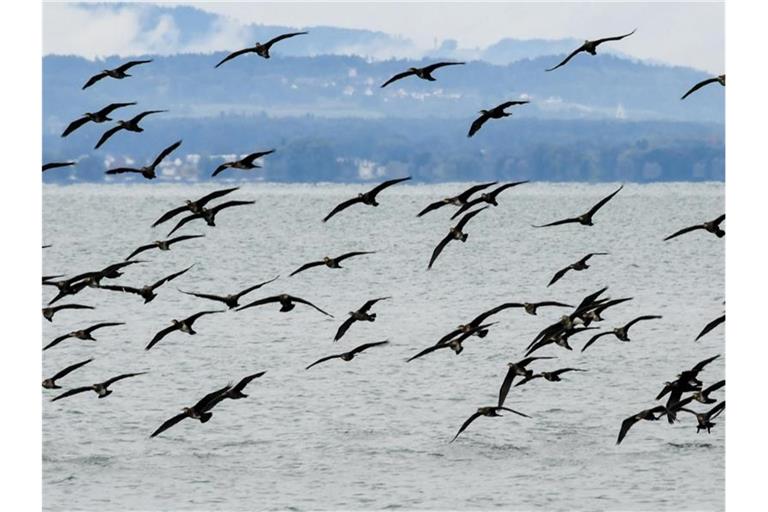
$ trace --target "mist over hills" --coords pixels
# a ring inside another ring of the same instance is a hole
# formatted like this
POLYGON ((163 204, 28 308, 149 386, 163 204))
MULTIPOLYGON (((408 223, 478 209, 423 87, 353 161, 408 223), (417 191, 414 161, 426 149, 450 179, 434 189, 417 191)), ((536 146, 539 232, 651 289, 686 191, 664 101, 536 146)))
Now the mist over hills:
MULTIPOLYGON (((724 180, 724 90, 711 85, 682 102, 679 96, 707 74, 693 69, 646 63, 612 54, 581 55, 556 72, 543 72, 580 42, 570 40, 548 41, 503 40, 485 49, 462 49, 449 39, 428 52, 418 51, 410 41, 378 32, 312 26, 311 37, 298 37, 274 49, 271 60, 246 55, 213 69, 226 52, 152 55, 154 62, 134 68, 130 79, 105 79, 84 91, 80 89, 89 76, 128 59, 112 57, 96 62, 79 57, 50 55, 43 58, 43 161, 78 159, 76 168, 47 172, 43 178, 48 182, 103 181, 106 168, 127 164, 143 165, 174 140, 184 139, 182 147, 162 166, 160 180, 205 179, 222 158, 274 147, 278 151, 266 159, 264 170, 247 173, 234 171, 220 177, 282 181, 357 181, 409 174, 424 182, 487 179, 512 179, 602 181, 724 180), (171 112, 145 118, 143 134, 119 133, 99 150, 91 149, 110 124, 88 124, 64 139, 59 136, 68 123, 83 113, 120 101, 137 101, 139 105, 114 112, 114 119, 125 119, 143 110, 167 109, 171 112), (488 123, 472 140, 465 135, 478 110, 521 97, 532 103, 513 109, 514 117, 488 123), (438 69, 435 83, 410 77, 382 89, 378 86, 392 75, 413 66, 454 59, 468 59, 467 65, 438 69), (379 60, 370 56, 380 49, 401 49, 405 58, 379 60), (368 57, 338 54, 360 52, 368 57)), ((161 9, 172 12, 178 29, 172 44, 195 45, 193 35, 211 31, 212 15, 190 8, 161 9)), ((249 38, 263 41, 277 33, 295 28, 248 25, 249 38)))

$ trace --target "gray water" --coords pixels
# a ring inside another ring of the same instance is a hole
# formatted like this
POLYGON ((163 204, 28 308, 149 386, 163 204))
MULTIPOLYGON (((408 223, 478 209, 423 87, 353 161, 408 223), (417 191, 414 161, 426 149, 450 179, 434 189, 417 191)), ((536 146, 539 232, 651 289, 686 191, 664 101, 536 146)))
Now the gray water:
MULTIPOLYGON (((432 250, 452 224, 450 206, 417 219, 416 213, 433 200, 460 192, 466 185, 396 186, 379 194, 380 207, 354 206, 324 224, 320 221, 337 203, 368 187, 248 184, 225 198, 255 200, 257 204, 222 211, 214 228, 191 222, 180 231, 206 237, 179 243, 168 252, 148 251, 113 284, 144 285, 195 263, 191 271, 159 289, 159 296, 147 306, 138 296, 91 288, 59 302, 95 305, 94 311, 60 311, 51 325, 43 319, 43 344, 63 333, 101 321, 123 321, 127 325, 95 331, 96 343, 70 339, 43 353, 43 377, 90 356, 96 360, 59 381, 66 388, 98 382, 125 372, 150 372, 112 385, 113 394, 100 401, 93 392, 50 403, 57 391, 43 390, 43 497, 45 510, 252 510, 256 509, 589 510, 723 510, 725 413, 710 435, 696 433, 695 420, 685 413, 674 426, 665 421, 637 423, 620 446, 614 444, 622 419, 651 406, 663 383, 707 356, 723 354, 700 375, 706 385, 724 377, 724 328, 720 326, 696 344, 694 337, 724 309, 724 242, 705 232, 695 232, 665 243, 661 238, 683 227, 717 217, 724 209, 724 185, 714 184, 629 184, 595 216, 595 226, 530 227, 583 212, 619 185, 528 184, 503 192, 499 202, 469 222, 467 243, 450 242, 430 272, 426 269, 432 250), (574 352, 550 345, 536 354, 558 356, 531 366, 535 371, 577 366, 588 372, 566 374, 559 384, 536 380, 511 391, 506 404, 531 416, 480 417, 453 443, 448 442, 477 407, 495 404, 508 361, 518 361, 536 333, 564 313, 558 308, 542 308, 536 317, 514 309, 501 312, 486 339, 468 339, 460 356, 444 349, 407 364, 405 360, 462 322, 503 302, 557 300, 573 304, 605 285, 610 296, 635 299, 607 311, 601 327, 609 329, 642 314, 661 314, 663 319, 635 324, 628 344, 607 336, 580 354, 586 335, 573 337, 574 352), (273 305, 206 316, 195 323, 196 337, 176 331, 147 352, 143 346, 172 320, 221 305, 177 292, 181 290, 228 294, 277 275, 281 278, 244 298, 241 303, 284 292, 306 298, 336 316, 332 319, 301 305, 286 314, 273 305), (148 436, 165 420, 225 383, 264 369, 268 373, 247 387, 248 399, 221 402, 208 424, 187 419, 154 439, 148 436), (375 323, 356 323, 337 344, 331 340, 348 312, 381 295, 393 297, 374 306, 375 323), (347 260, 341 270, 319 267, 290 278, 288 274, 305 262, 354 250, 376 250, 375 254, 347 260), (304 370, 315 359, 384 338, 391 341, 346 362, 338 359, 304 370), (611 255, 592 258, 590 270, 569 273, 550 288, 545 287, 555 271, 597 250, 611 255)), ((164 211, 223 185, 141 185, 44 187, 44 257, 44 274, 79 273, 120 261, 138 246, 165 237, 173 222, 149 228, 164 211)), ((43 287, 44 303, 54 295, 53 287, 43 287)))

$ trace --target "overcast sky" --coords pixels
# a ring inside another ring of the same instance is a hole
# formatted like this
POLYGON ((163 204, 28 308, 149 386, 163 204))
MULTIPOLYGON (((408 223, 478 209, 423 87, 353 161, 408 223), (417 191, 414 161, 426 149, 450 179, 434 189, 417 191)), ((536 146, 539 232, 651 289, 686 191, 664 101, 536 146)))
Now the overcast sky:
MULTIPOLYGON (((698 68, 717 74, 724 72, 724 4, 720 2, 569 2, 535 3, 513 2, 496 3, 438 2, 367 3, 284 2, 277 3, 231 3, 227 2, 171 3, 166 5, 190 5, 222 16, 216 32, 191 47, 178 47, 178 51, 208 52, 234 49, 237 45, 250 44, 238 30, 238 26, 249 23, 275 24, 299 27, 321 25, 378 30, 410 39, 425 49, 433 47, 436 40, 456 39, 461 47, 485 47, 505 37, 525 39, 536 38, 551 39, 569 37, 592 39, 628 32, 637 27, 637 33, 622 42, 620 51, 635 57, 698 68)), ((173 52, 176 27, 171 20, 161 20, 143 33, 138 21, 141 4, 123 4, 117 9, 84 4, 44 4, 44 53, 75 54, 90 58, 111 54, 126 55, 156 52, 159 45, 173 52)))

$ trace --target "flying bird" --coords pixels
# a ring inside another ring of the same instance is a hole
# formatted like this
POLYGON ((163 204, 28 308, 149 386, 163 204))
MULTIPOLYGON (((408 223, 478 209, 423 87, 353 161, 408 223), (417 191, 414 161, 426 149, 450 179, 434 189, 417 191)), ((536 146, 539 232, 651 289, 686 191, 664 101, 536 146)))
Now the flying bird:
POLYGON ((527 366, 534 361, 545 359, 554 359, 550 356, 545 357, 527 357, 524 359, 517 362, 511 362, 507 364, 508 369, 499 391, 498 407, 502 407, 504 403, 515 377, 520 376, 528 379, 533 376, 533 370, 528 369, 527 366))
POLYGON ((51 401, 54 401, 88 391, 92 391, 96 392, 99 398, 103 398, 111 394, 112 390, 108 389, 109 386, 117 381, 136 376, 145 374, 148 372, 140 372, 136 373, 132 373, 124 374, 114 377, 103 382, 94 384, 90 386, 79 387, 70 389, 63 393, 51 399, 51 401))
POLYGON ((526 179, 525 181, 513 182, 504 184, 490 192, 481 194, 481 195, 463 204, 453 215, 450 219, 453 219, 475 206, 481 203, 486 203, 495 206, 499 206, 496 198, 500 193, 509 188, 530 182, 526 179))
POLYGON ((120 285, 103 285, 99 287, 102 289, 135 294, 141 296, 146 304, 152 301, 157 295, 154 291, 164 284, 182 275, 192 268, 193 264, 185 269, 167 276, 151 284, 143 286, 139 288, 120 285))
POLYGON ((522 385, 534 379, 539 378, 543 378, 550 382, 559 382, 563 379, 559 376, 565 373, 573 371, 582 372, 586 372, 587 370, 580 369, 576 368, 564 368, 549 372, 541 372, 524 378, 514 386, 517 387, 522 385))
POLYGON ((343 254, 337 257, 333 258, 327 256, 320 260, 307 263, 303 265, 291 273, 289 277, 311 268, 324 265, 329 268, 337 269, 342 268, 340 264, 343 260, 353 257, 361 255, 373 254, 376 251, 356 251, 343 254))
POLYGON ((224 163, 218 166, 211 175, 213 178, 228 168, 246 170, 257 168, 261 168, 261 166, 254 163, 256 159, 257 159, 275 152, 275 149, 265 151, 252 153, 241 159, 224 163))
POLYGON ((159 249, 165 251, 170 250, 171 245, 181 241, 203 237, 205 235, 184 235, 172 239, 164 240, 159 240, 147 245, 140 246, 129 255, 126 259, 127 261, 142 252, 152 249, 159 249))
POLYGON ((545 70, 547 71, 551 71, 563 66, 571 60, 576 55, 581 52, 586 52, 592 55, 596 55, 597 47, 604 42, 613 41, 617 41, 627 37, 635 33, 636 29, 631 32, 623 35, 594 40, 594 41, 587 40, 578 48, 565 58, 562 62, 555 66, 545 70))
POLYGON ((675 406, 681 401, 682 393, 700 391, 702 387, 702 382, 697 378, 699 373, 709 364, 720 357, 719 354, 701 361, 689 370, 681 372, 674 381, 666 383, 655 399, 658 400, 669 394, 666 406, 667 412, 668 422, 673 423, 676 418, 675 410, 675 406))
POLYGON ((130 102, 126 103, 113 103, 95 112, 86 112, 79 118, 70 123, 61 135, 61 137, 65 137, 85 124, 89 122, 100 123, 113 120, 109 116, 113 111, 119 108, 123 108, 129 106, 136 105, 136 102, 130 102))
POLYGON ((207 314, 220 313, 224 311, 203 311, 181 320, 175 319, 171 320, 172 324, 164 329, 156 333, 150 342, 145 348, 145 350, 149 350, 162 339, 170 333, 178 330, 179 331, 184 332, 190 335, 194 335, 198 333, 193 329, 193 325, 197 319, 207 314))
POLYGON ((47 163, 42 165, 42 173, 52 169, 71 166, 75 166, 77 162, 71 161, 69 162, 55 162, 47 163))
POLYGON ((679 408, 678 410, 687 412, 693 414, 697 420, 697 434, 702 430, 706 430, 708 434, 710 431, 716 424, 711 421, 721 414, 725 408, 725 401, 722 401, 708 411, 702 413, 698 413, 692 410, 685 408, 679 408))
POLYGON ((592 256, 599 255, 607 255, 610 253, 599 252, 597 253, 590 253, 585 256, 576 262, 571 264, 555 273, 555 274, 547 286, 550 286, 559 280, 570 270, 579 271, 587 269, 590 267, 587 262, 592 256))
POLYGON ((521 105, 529 103, 531 102, 527 100, 521 100, 517 101, 508 101, 496 106, 489 110, 481 110, 478 118, 474 120, 470 127, 467 137, 471 137, 480 130, 480 129, 489 119, 502 119, 500 118, 511 116, 512 113, 505 112, 505 109, 512 106, 521 105))
POLYGON ((270 59, 270 50, 273 44, 285 39, 300 35, 306 34, 309 32, 296 32, 294 33, 288 33, 280 35, 263 44, 256 42, 254 46, 242 49, 229 54, 214 67, 217 68, 224 63, 241 55, 248 53, 254 53, 266 59, 270 59))
POLYGON ((464 243, 468 237, 468 234, 464 233, 463 229, 468 222, 470 220, 476 215, 487 208, 488 206, 469 212, 463 216, 456 226, 450 228, 449 232, 438 244, 434 249, 428 265, 428 270, 430 269, 437 258, 449 242, 453 240, 458 240, 464 243))
POLYGON ((487 330, 491 326, 495 323, 490 323, 471 327, 463 331, 461 335, 444 341, 442 340, 424 350, 409 358, 406 362, 409 362, 435 351, 439 349, 450 348, 457 355, 463 351, 463 341, 474 335, 487 330))
POLYGON ((624 185, 621 185, 619 188, 608 196, 604 198, 595 205, 587 212, 577 217, 564 219, 543 225, 534 225, 535 228, 554 226, 569 223, 578 223, 582 225, 591 226, 593 225, 593 220, 592 218, 597 212, 601 208, 609 201, 620 191, 622 190, 624 185))
POLYGON ((206 195, 194 201, 186 200, 184 205, 173 209, 165 213, 151 225, 154 227, 178 215, 187 211, 194 213, 202 213, 204 206, 209 202, 214 199, 221 197, 239 189, 238 187, 217 190, 206 195))
POLYGON ((615 328, 613 330, 600 333, 592 337, 584 346, 580 351, 583 352, 600 337, 607 335, 613 335, 620 340, 626 342, 630 341, 628 335, 628 331, 631 326, 640 321, 655 319, 661 319, 663 316, 655 315, 646 315, 635 318, 623 326, 615 328))
POLYGON ((280 312, 287 312, 294 309, 296 303, 299 303, 307 305, 315 309, 323 314, 332 318, 333 316, 310 302, 301 298, 285 294, 282 294, 257 300, 239 308, 235 311, 241 311, 245 309, 271 303, 280 303, 280 312))
POLYGON ((264 375, 267 371, 262 371, 254 374, 249 375, 243 378, 235 385, 231 387, 228 387, 227 391, 223 395, 223 399, 239 399, 246 398, 249 396, 243 393, 243 391, 248 384, 255 379, 260 377, 264 375))
POLYGON ((61 387, 56 384, 56 381, 64 377, 73 371, 91 362, 94 358, 91 358, 84 361, 79 362, 69 366, 60 371, 53 376, 42 381, 42 387, 46 389, 60 389, 61 387))
POLYGON ((204 219, 208 226, 215 227, 215 217, 220 211, 231 207, 255 204, 255 201, 241 201, 236 200, 232 201, 228 201, 217 205, 209 209, 205 208, 204 207, 200 213, 194 213, 181 219, 176 225, 166 236, 170 236, 184 225, 189 222, 196 219, 204 219))
POLYGON ((92 331, 106 327, 124 325, 124 323, 108 322, 103 323, 99 323, 83 329, 72 331, 55 339, 43 348, 44 351, 52 347, 69 338, 77 338, 83 340, 87 340, 96 341, 96 339, 92 337, 92 331))
POLYGON ((441 62, 433 64, 421 68, 413 67, 410 68, 406 71, 400 73, 393 76, 380 86, 383 88, 391 83, 409 76, 416 76, 422 80, 433 81, 437 80, 430 74, 441 67, 456 65, 464 65, 464 62, 441 62))
POLYGON ((710 394, 719 389, 725 386, 725 380, 721 380, 711 385, 706 388, 693 392, 690 396, 685 398, 674 404, 674 408, 678 410, 695 400, 696 401, 703 404, 712 404, 718 401, 709 397, 710 394))
POLYGON ((492 417, 500 417, 499 411, 508 411, 523 417, 530 418, 528 415, 506 407, 494 406, 487 406, 485 407, 481 407, 464 422, 455 436, 450 442, 452 442, 475 420, 481 416, 492 417))
POLYGON ((142 60, 130 61, 112 69, 103 70, 103 71, 89 78, 82 88, 83 90, 91 86, 101 79, 108 77, 116 79, 121 79, 132 76, 126 72, 132 67, 138 65, 152 62, 152 58, 147 60, 142 60))
POLYGON ((727 75, 723 74, 716 77, 706 79, 696 84, 681 97, 681 100, 683 100, 691 94, 701 88, 709 84, 714 83, 719 83, 723 88, 726 84, 726 76, 727 75))
POLYGON ((94 149, 97 149, 105 143, 110 138, 119 131, 124 130, 138 133, 143 132, 143 128, 140 127, 138 123, 146 116, 151 114, 167 112, 167 110, 154 110, 143 112, 126 121, 122 120, 118 120, 116 126, 113 127, 104 132, 104 133, 97 143, 94 149))
POLYGON ((665 406, 656 406, 656 407, 644 410, 624 420, 621 425, 616 444, 620 444, 632 426, 641 420, 654 421, 658 420, 667 412, 665 406))
POLYGON ((42 308, 42 314, 44 318, 50 322, 52 322, 55 314, 59 311, 67 309, 89 309, 93 311, 94 307, 85 305, 75 304, 64 304, 64 305, 49 307, 42 308))
POLYGON ((403 178, 395 179, 386 181, 378 185, 369 191, 357 195, 357 197, 347 200, 337 205, 322 221, 326 222, 331 218, 338 213, 355 204, 360 203, 375 207, 380 204, 376 201, 376 195, 386 188, 401 182, 406 181, 411 179, 411 176, 403 178))
POLYGON ((455 196, 445 198, 430 204, 417 214, 418 218, 430 212, 447 205, 463 206, 468 202, 470 197, 475 193, 486 188, 494 185, 499 182, 495 182, 485 183, 472 186, 461 193, 455 196))
POLYGON ((666 241, 686 233, 697 230, 702 229, 714 234, 719 238, 725 237, 725 231, 720 228, 720 224, 725 220, 725 214, 722 215, 711 221, 687 227, 680 230, 664 238, 664 241, 666 241))
POLYGON ((697 341, 716 327, 721 324, 725 322, 725 313, 723 315, 708 323, 702 330, 696 338, 695 341, 697 341))
POLYGON ((355 348, 350 351, 339 354, 327 356, 320 359, 311 364, 304 369, 307 370, 316 365, 323 362, 333 359, 338 358, 344 361, 350 361, 358 354, 369 348, 380 345, 387 344, 388 340, 376 342, 363 344, 355 348))
POLYGON ((153 162, 146 166, 139 168, 122 167, 111 169, 106 171, 105 174, 112 175, 126 173, 139 173, 146 179, 152 179, 156 178, 156 167, 171 153, 181 145, 182 141, 180 140, 166 148, 157 156, 153 162))
POLYGON ((183 293, 197 297, 216 301, 224 303, 229 309, 233 309, 239 306, 239 300, 244 295, 276 280, 279 276, 272 279, 247 288, 235 294, 231 294, 223 296, 208 294, 180 291, 183 293))
POLYGON ((206 423, 212 416, 211 409, 225 398, 227 393, 230 389, 230 385, 217 390, 206 395, 191 407, 187 407, 183 408, 181 413, 164 422, 161 426, 150 435, 151 438, 158 435, 186 418, 198 419, 202 423, 206 423))
POLYGON ((369 300, 359 309, 357 311, 349 312, 349 316, 341 325, 338 329, 333 341, 337 341, 344 335, 354 322, 359 321, 364 321, 373 322, 376 318, 376 313, 367 313, 373 305, 382 300, 390 299, 392 297, 383 297, 369 300))

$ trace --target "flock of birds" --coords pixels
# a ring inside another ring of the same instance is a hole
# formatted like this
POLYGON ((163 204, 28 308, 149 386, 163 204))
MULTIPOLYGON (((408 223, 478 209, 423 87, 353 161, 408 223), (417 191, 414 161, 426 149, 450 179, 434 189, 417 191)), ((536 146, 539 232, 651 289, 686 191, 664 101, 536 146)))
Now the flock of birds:
MULTIPOLYGON (((464 350, 464 342, 485 337, 497 322, 487 320, 505 310, 518 309, 535 316, 540 308, 567 308, 569 312, 540 332, 526 347, 523 360, 508 363, 506 374, 500 385, 497 404, 480 407, 461 425, 452 442, 481 416, 498 417, 504 411, 528 418, 527 414, 505 406, 509 391, 537 379, 560 383, 564 374, 582 372, 586 369, 568 367, 547 371, 531 368, 540 361, 556 359, 552 356, 531 355, 545 347, 555 345, 567 350, 573 350, 569 340, 579 333, 598 330, 606 310, 632 300, 630 296, 615 299, 605 296, 605 287, 581 299, 576 306, 557 301, 509 302, 493 307, 447 333, 436 342, 409 358, 410 362, 442 349, 451 349, 457 356, 464 350)), ((95 309, 91 306, 74 303, 55 305, 62 298, 75 295, 87 287, 140 296, 146 304, 155 299, 159 288, 190 271, 194 265, 142 286, 102 283, 118 279, 130 267, 144 262, 133 258, 152 250, 169 251, 175 244, 205 236, 198 234, 175 236, 137 247, 121 262, 70 277, 62 275, 43 276, 42 285, 56 287, 57 293, 42 310, 43 317, 52 323, 58 311, 95 309)), ((712 429, 714 419, 725 409, 725 401, 718 402, 709 395, 726 385, 723 379, 706 387, 698 377, 707 365, 720 356, 715 355, 696 364, 664 384, 655 400, 668 396, 666 402, 632 415, 621 422, 617 443, 621 443, 632 426, 641 420, 654 421, 666 416, 669 423, 676 421, 678 413, 687 412, 696 418, 698 431, 712 429), (690 408, 693 402, 715 406, 704 412, 698 412, 690 408)), ((498 203, 500 192, 528 183, 524 181, 505 183, 489 191, 498 181, 474 185, 456 195, 433 202, 416 214, 420 217, 449 205, 456 208, 450 219, 460 218, 435 247, 427 265, 430 270, 451 241, 467 242, 469 221, 498 203)), ((211 207, 208 203, 238 191, 238 187, 217 190, 195 200, 190 200, 164 213, 152 224, 153 228, 179 217, 167 237, 194 220, 201 220, 214 227, 216 215, 229 207, 252 205, 255 201, 227 200, 211 207)), ((286 294, 271 295, 241 305, 244 296, 276 281, 279 276, 226 295, 179 290, 183 293, 239 311, 272 304, 279 305, 279 312, 289 312, 301 304, 333 319, 331 314, 306 299, 286 294)), ((212 391, 159 426, 150 436, 157 436, 186 418, 205 423, 212 418, 212 409, 226 399, 237 400, 248 396, 242 392, 251 382, 266 373, 260 371, 212 391)), ((379 206, 378 197, 385 189, 411 179, 403 177, 386 181, 335 206, 321 221, 326 222, 355 205, 379 206)), ((156 333, 145 347, 148 351, 175 331, 195 335, 195 323, 205 316, 221 313, 222 309, 209 309, 175 320, 156 333)), ((143 371, 122 374, 88 386, 74 387, 50 399, 56 401, 92 390, 102 399, 112 393, 110 386, 120 381, 147 374, 143 371)), ((595 215, 621 192, 623 185, 583 213, 532 227, 545 228, 569 224, 594 226, 595 215)), ((612 336, 623 342, 630 342, 629 331, 636 324, 662 318, 654 314, 643 314, 620 326, 593 334, 581 348, 582 352, 600 340, 612 336)), ((376 321, 375 305, 391 297, 380 297, 369 300, 342 322, 333 339, 338 342, 356 322, 376 321)), ((135 105, 135 103, 111 103, 99 111, 86 113, 69 124, 61 135, 66 137, 87 123, 106 123, 115 110, 135 105)), ((351 259, 371 255, 374 251, 356 251, 305 263, 293 271, 289 277, 320 267, 339 269, 351 259)), ((183 143, 177 141, 161 151, 151 163, 139 168, 122 167, 106 170, 107 174, 137 173, 148 179, 155 179, 157 166, 183 143)), ((51 349, 68 339, 94 340, 94 331, 123 324, 119 322, 102 322, 58 336, 44 346, 43 350, 51 349)), ((220 61, 215 67, 251 52, 268 60, 272 44, 308 32, 295 32, 278 36, 265 43, 233 52, 220 61)), ((481 114, 470 126, 468 137, 474 136, 488 120, 511 116, 505 109, 530 102, 526 100, 505 102, 481 114)), ((102 135, 95 147, 100 147, 121 130, 142 132, 139 122, 145 117, 166 110, 148 110, 117 124, 102 135)), ((411 68, 388 79, 381 87, 410 76, 434 82, 432 73, 443 67, 465 64, 461 62, 441 62, 420 68, 411 68)), ((89 77, 82 89, 87 89, 104 78, 122 79, 129 77, 128 70, 152 60, 135 60, 89 77)), ((252 153, 241 159, 223 163, 214 170, 213 177, 228 169, 258 169, 257 160, 275 152, 271 149, 252 153)), ((388 340, 364 343, 348 351, 323 357, 307 366, 305 370, 334 359, 349 362, 362 352, 388 344, 388 340)), ((625 35, 587 41, 547 72, 563 67, 581 51, 594 55, 599 44, 620 40, 634 34, 635 30, 625 35)), ((666 237, 666 241, 696 230, 702 230, 721 238, 725 233, 721 227, 725 214, 716 219, 684 228, 666 237)), ((556 284, 570 272, 588 270, 590 258, 608 254, 595 251, 557 271, 546 287, 556 284)), ((94 360, 88 359, 68 366, 42 382, 44 389, 61 389, 57 382, 94 360)), ((711 83, 725 84, 725 75, 696 83, 682 98, 711 83)), ((705 326, 696 338, 698 340, 726 320, 724 314, 705 326)), ((43 171, 75 164, 69 161, 43 165, 43 171)))

